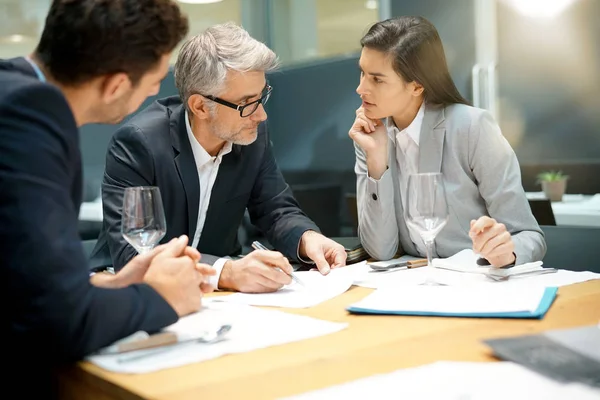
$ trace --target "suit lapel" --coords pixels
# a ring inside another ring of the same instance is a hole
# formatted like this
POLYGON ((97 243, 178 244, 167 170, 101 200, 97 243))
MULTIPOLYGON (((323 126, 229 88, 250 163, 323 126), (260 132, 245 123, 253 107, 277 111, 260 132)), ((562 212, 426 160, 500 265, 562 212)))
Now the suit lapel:
MULTIPOLYGON (((224 207, 232 192, 238 182, 240 174, 238 170, 239 162, 241 155, 241 145, 233 145, 232 151, 223 157, 210 196, 209 204, 204 225, 203 232, 213 232, 220 227, 219 222, 219 216, 228 211, 224 207)), ((198 248, 205 248, 210 247, 210 241, 214 240, 210 234, 202 234, 199 243, 198 248)), ((230 229, 230 227, 222 227, 225 229, 230 229)))
POLYGON ((188 235, 191 241, 195 234, 198 216, 199 203, 200 193, 198 172, 196 164, 188 137, 185 120, 186 114, 183 106, 178 106, 171 115, 170 128, 171 126, 171 141, 176 154, 174 161, 186 195, 187 204, 188 226, 188 235))
POLYGON ((419 143, 419 164, 418 169, 419 173, 437 173, 441 172, 441 167, 443 151, 443 146, 445 137, 444 108, 438 107, 426 106, 423 124, 421 128, 419 143))

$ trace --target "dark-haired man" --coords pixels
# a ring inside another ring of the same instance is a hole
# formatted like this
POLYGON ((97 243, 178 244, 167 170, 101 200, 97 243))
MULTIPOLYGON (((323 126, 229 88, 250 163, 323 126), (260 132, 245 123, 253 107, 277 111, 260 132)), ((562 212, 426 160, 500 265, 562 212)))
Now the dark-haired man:
POLYGON ((179 237, 143 256, 136 257, 116 275, 100 274, 90 276, 77 230, 77 217, 81 199, 81 157, 79 149, 78 127, 88 123, 116 123, 138 108, 147 97, 158 92, 161 81, 167 73, 170 54, 188 32, 188 21, 173 0, 55 0, 51 6, 39 44, 30 57, 0 61, 0 235, 1 301, 4 306, 2 325, 5 347, 3 357, 9 372, 3 374, 4 390, 10 392, 10 385, 20 381, 17 377, 25 376, 31 382, 18 386, 19 397, 49 398, 56 394, 52 386, 52 370, 59 364, 76 360, 138 330, 155 331, 176 321, 178 317, 198 310, 205 287, 202 283, 203 275, 210 275, 213 269, 197 265, 199 253, 187 246, 188 237, 179 237))

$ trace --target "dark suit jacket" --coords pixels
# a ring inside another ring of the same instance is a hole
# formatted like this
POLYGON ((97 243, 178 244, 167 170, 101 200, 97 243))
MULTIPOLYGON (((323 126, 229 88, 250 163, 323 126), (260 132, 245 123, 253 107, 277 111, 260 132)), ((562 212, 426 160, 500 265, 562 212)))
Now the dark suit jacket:
MULTIPOLYGON (((92 267, 110 266, 110 257, 116 270, 120 268, 136 254, 134 249, 121 236, 121 212, 124 188, 132 186, 159 186, 167 223, 167 231, 162 243, 185 233, 192 240, 196 231, 199 203, 199 177, 185 125, 185 111, 178 96, 158 100, 137 115, 115 133, 109 145, 102 188, 104 219, 103 228, 96 247, 92 254, 92 267)), ((242 251, 236 235, 247 207, 253 223, 263 232, 274 247, 292 260, 297 260, 297 249, 302 234, 309 229, 318 231, 317 227, 299 208, 274 159, 265 123, 259 125, 257 141, 247 146, 234 145, 231 152, 223 157, 212 191, 204 227, 197 248, 202 254, 202 262, 212 264, 220 257, 238 255, 242 251)))
POLYGON ((74 117, 64 96, 56 87, 39 81, 30 65, 22 58, 0 61, 0 265, 1 271, 0 292, 3 314, 0 319, 4 340, 3 359, 10 372, 3 374, 3 382, 20 375, 30 377, 32 382, 18 387, 18 393, 47 390, 50 370, 58 364, 76 360, 138 330, 155 331, 178 320, 176 313, 161 296, 150 287, 142 284, 116 290, 97 288, 89 283, 89 270, 77 229, 78 215, 82 193, 82 178, 78 131, 74 117))

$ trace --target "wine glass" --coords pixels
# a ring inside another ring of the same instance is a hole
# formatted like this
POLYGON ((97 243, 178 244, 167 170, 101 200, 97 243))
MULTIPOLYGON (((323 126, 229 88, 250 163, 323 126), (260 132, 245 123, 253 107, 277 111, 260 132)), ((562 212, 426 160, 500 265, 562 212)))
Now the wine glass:
POLYGON ((441 173, 420 173, 409 175, 405 211, 405 220, 408 225, 418 231, 426 246, 427 258, 427 278, 425 282, 426 285, 435 284, 432 277, 433 275, 432 256, 434 240, 438 233, 443 229, 447 222, 449 216, 443 177, 441 173))
POLYGON ((126 241, 140 254, 150 251, 159 243, 166 233, 166 221, 160 191, 158 187, 143 186, 141 187, 130 187, 126 188, 124 193, 122 213, 121 232, 126 241))

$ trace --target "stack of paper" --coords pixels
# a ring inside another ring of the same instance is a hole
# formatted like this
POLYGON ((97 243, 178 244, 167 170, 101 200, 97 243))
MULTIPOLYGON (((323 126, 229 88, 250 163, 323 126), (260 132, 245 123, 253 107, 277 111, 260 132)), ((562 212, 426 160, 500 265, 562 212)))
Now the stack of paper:
POLYGON ((222 296, 218 298, 221 301, 225 301, 258 306, 269 306, 295 308, 304 308, 311 307, 337 296, 347 291, 351 286, 354 280, 355 269, 352 266, 332 269, 329 274, 324 276, 319 271, 299 271, 294 273, 302 282, 304 286, 299 284, 295 281, 279 290, 271 293, 260 293, 256 294, 242 293, 237 293, 226 296, 222 296))
POLYGON ((377 375, 287 398, 286 400, 370 399, 409 399, 432 400, 444 399, 463 400, 557 400, 571 399, 575 400, 599 400, 600 390, 580 384, 565 384, 551 380, 510 362, 482 363, 472 362, 448 362, 442 361, 418 367, 398 370, 392 373, 377 375))
POLYGON ((364 314, 386 314, 409 315, 438 316, 515 318, 542 318, 548 310, 556 295, 557 288, 541 288, 519 289, 500 287, 479 287, 465 288, 446 286, 409 286, 401 288, 391 288, 379 289, 358 302, 350 306, 347 310, 353 313, 364 314))
POLYGON ((184 338, 196 335, 200 332, 207 331, 224 324, 230 324, 231 328, 224 340, 214 343, 206 343, 190 342, 173 345, 165 351, 156 352, 163 349, 148 349, 113 355, 95 355, 88 357, 89 361, 107 370, 123 373, 146 373, 212 359, 228 354, 239 353, 320 336, 336 332, 345 328, 348 324, 330 322, 309 317, 290 314, 274 310, 266 310, 248 306, 216 302, 207 299, 201 311, 181 319, 176 323, 166 328, 166 331, 175 332, 179 337, 184 338))

